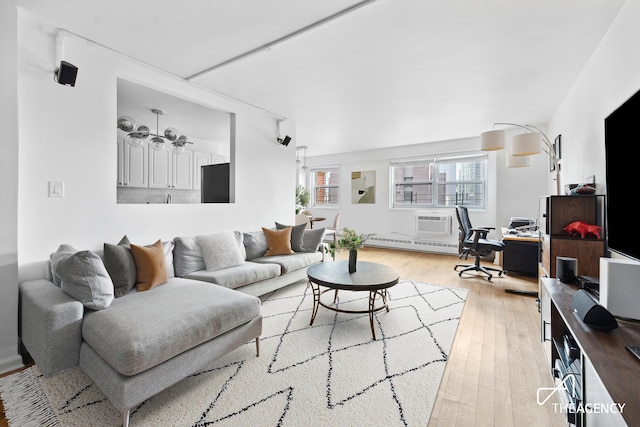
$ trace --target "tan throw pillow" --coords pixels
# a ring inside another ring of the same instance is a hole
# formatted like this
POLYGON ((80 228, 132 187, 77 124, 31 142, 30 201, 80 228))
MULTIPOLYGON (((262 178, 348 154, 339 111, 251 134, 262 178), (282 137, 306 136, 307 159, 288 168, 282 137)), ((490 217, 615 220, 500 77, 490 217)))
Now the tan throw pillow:
POLYGON ((145 291, 162 284, 168 282, 168 276, 166 267, 165 256, 161 240, 157 240, 152 246, 140 246, 131 244, 131 250, 136 266, 137 278, 136 285, 137 291, 145 291))
POLYGON ((280 230, 274 230, 262 227, 262 229, 266 237, 268 249, 263 256, 286 255, 293 254, 294 252, 291 248, 291 241, 290 243, 292 227, 288 227, 280 230))

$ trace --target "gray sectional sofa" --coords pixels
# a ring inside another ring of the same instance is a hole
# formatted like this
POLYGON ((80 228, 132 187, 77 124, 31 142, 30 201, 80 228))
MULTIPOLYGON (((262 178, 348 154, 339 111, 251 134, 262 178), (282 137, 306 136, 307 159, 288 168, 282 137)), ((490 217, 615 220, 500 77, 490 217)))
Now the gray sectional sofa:
POLYGON ((130 409, 186 377, 203 369, 213 360, 255 339, 257 356, 262 325, 259 296, 306 278, 307 267, 325 259, 321 242, 324 230, 305 230, 290 226, 277 231, 290 233, 290 246, 298 250, 266 256, 272 249, 266 237, 267 229, 250 232, 227 232, 191 237, 177 237, 170 241, 142 247, 130 244, 125 238, 117 245, 104 244, 104 253, 76 250, 64 244, 51 256, 49 276, 20 283, 20 336, 22 344, 43 374, 49 377, 79 365, 123 415, 123 425, 128 426, 130 409), (141 286, 142 275, 156 284, 149 287, 141 286), (143 264, 155 271, 140 269, 143 264), (131 287, 133 276, 138 281, 131 287))

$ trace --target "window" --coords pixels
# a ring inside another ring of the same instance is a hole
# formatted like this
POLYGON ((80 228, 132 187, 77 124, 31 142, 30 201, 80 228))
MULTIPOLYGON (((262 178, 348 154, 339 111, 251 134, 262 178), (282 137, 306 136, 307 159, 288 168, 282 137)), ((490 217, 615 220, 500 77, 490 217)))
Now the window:
POLYGON ((428 158, 417 160, 396 161, 391 163, 392 201, 392 207, 397 208, 448 207, 463 204, 468 207, 481 208, 486 207, 486 177, 487 155, 470 155, 450 158, 428 158))
POLYGON ((340 172, 338 167, 326 167, 326 168, 311 169, 311 181, 312 205, 318 207, 338 207, 340 201, 339 197, 340 191, 340 172))

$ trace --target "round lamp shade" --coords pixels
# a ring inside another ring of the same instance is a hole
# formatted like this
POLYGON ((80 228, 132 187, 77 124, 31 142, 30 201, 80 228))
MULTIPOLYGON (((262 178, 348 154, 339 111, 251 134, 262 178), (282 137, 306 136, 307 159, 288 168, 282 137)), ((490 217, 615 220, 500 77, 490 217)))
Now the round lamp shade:
POLYGON ((130 132, 134 130, 136 128, 136 124, 133 118, 132 118, 128 116, 123 116, 119 118, 118 117, 117 125, 118 129, 122 130, 126 132, 130 132))
POLYGON ((163 139, 159 137, 154 137, 150 140, 149 144, 150 148, 151 148, 157 151, 161 151, 165 149, 165 145, 163 139))
POLYGON ((481 133, 481 151, 491 151, 500 150, 505 148, 504 135, 504 130, 492 130, 481 133))
POLYGON ((513 168, 526 167, 531 166, 532 162, 530 156, 513 156, 508 153, 506 157, 506 168, 513 168))
POLYGON ((525 156, 537 154, 541 152, 542 137, 540 133, 532 132, 530 133, 525 133, 517 135, 513 137, 510 151, 512 156, 525 156))

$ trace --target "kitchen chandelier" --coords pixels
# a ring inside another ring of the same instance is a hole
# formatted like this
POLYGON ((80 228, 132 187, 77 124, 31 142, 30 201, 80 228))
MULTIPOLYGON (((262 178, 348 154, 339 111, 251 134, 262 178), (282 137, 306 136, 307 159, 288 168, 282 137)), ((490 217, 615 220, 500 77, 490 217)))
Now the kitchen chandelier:
POLYGON ((185 135, 180 135, 177 129, 172 127, 166 128, 161 136, 159 132, 159 116, 164 114, 163 110, 155 109, 151 109, 152 113, 156 114, 156 133, 152 133, 148 127, 144 125, 138 126, 133 118, 126 116, 118 117, 117 125, 118 129, 128 133, 126 140, 129 145, 136 147, 142 146, 145 140, 151 136, 149 143, 150 148, 157 150, 164 150, 166 141, 171 142, 173 152, 179 154, 183 152, 186 144, 192 144, 185 135))

